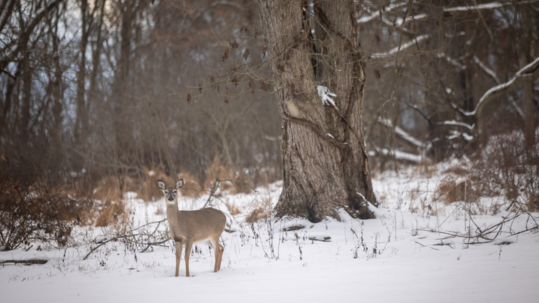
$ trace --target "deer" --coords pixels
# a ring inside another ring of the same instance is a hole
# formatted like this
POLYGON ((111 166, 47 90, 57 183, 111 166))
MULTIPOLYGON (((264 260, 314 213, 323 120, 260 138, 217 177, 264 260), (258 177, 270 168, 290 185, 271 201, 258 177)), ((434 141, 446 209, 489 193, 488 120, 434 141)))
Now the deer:
POLYGON ((207 243, 214 249, 215 259, 214 272, 220 271, 224 247, 219 244, 219 239, 225 228, 226 222, 226 217, 224 213, 219 210, 212 208, 204 208, 199 210, 189 211, 180 211, 178 208, 178 194, 184 183, 183 179, 179 179, 174 187, 170 186, 167 187, 163 181, 157 181, 158 188, 164 193, 166 205, 166 215, 169 226, 169 236, 174 240, 176 251, 176 264, 175 277, 179 277, 179 271, 182 249, 185 244, 185 249, 186 277, 190 277, 189 264, 189 258, 193 244, 198 243, 207 243))

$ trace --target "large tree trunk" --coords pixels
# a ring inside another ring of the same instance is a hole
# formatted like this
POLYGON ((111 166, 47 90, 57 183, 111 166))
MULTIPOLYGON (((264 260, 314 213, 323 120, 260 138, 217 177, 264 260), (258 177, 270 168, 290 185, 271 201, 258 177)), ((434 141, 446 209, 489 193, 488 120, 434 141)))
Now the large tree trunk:
POLYGON ((368 209, 368 203, 377 204, 372 188, 367 156, 362 134, 361 121, 365 76, 361 55, 357 50, 357 26, 353 1, 341 0, 322 2, 309 6, 307 1, 258 0, 268 42, 268 48, 273 65, 279 103, 283 120, 282 130, 283 134, 282 150, 284 171, 283 180, 283 190, 276 208, 277 215, 294 215, 306 218, 317 223, 327 216, 337 216, 336 209, 343 206, 353 217, 366 218, 375 217, 368 209), (333 95, 334 105, 327 101, 323 103, 320 92, 325 86, 333 95))

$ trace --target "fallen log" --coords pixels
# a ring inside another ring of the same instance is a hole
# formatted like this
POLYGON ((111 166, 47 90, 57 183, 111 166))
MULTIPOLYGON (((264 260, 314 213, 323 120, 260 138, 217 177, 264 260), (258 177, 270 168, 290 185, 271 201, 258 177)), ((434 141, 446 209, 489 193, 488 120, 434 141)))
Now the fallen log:
POLYGON ((48 261, 49 260, 39 259, 30 259, 26 260, 6 260, 0 261, 0 264, 12 263, 17 264, 24 264, 28 265, 37 264, 41 265, 47 263, 48 261))

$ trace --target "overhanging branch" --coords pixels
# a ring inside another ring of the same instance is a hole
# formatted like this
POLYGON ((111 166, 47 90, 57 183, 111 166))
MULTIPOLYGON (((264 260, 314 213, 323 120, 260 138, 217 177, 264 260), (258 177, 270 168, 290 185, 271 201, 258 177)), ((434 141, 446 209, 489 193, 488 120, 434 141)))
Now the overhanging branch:
POLYGON ((477 115, 478 118, 480 118, 482 110, 493 98, 505 94, 511 90, 523 81, 525 80, 529 80, 533 81, 539 77, 539 57, 532 62, 518 71, 512 79, 504 83, 498 85, 488 90, 480 99, 476 107, 473 111, 469 112, 462 111, 465 115, 470 116, 477 115))

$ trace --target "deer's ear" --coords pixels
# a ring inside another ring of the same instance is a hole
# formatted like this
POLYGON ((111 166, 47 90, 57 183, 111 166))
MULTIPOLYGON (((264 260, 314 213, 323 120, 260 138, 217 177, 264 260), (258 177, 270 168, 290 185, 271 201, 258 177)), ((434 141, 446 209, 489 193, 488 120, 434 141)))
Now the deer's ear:
POLYGON ((179 189, 181 189, 182 188, 184 184, 184 180, 182 179, 180 179, 176 184, 176 188, 179 189))
POLYGON ((166 187, 164 182, 160 180, 158 180, 157 183, 159 189, 161 190, 165 190, 166 187))

